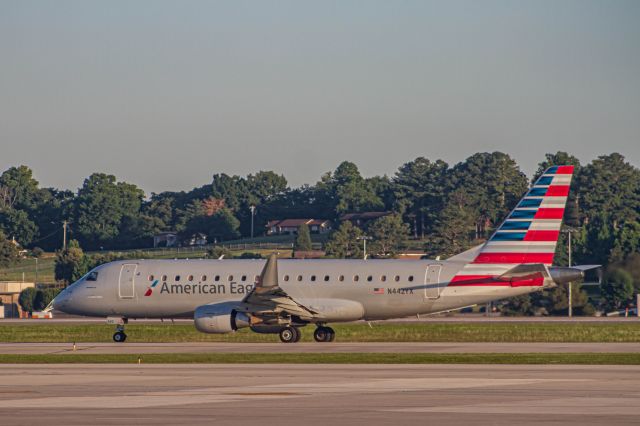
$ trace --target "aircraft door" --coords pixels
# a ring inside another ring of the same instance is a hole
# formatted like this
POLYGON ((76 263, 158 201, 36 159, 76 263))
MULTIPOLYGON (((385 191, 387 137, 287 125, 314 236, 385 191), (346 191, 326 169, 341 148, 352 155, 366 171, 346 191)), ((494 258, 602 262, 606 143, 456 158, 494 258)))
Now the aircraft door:
POLYGON ((425 277, 425 299, 436 299, 440 297, 440 288, 437 284, 439 283, 439 278, 441 270, 441 265, 429 265, 426 272, 425 277))
POLYGON ((119 277, 119 297, 122 299, 130 298, 134 298, 135 293, 134 290, 134 285, 135 275, 137 268, 137 264, 126 264, 122 265, 119 277))

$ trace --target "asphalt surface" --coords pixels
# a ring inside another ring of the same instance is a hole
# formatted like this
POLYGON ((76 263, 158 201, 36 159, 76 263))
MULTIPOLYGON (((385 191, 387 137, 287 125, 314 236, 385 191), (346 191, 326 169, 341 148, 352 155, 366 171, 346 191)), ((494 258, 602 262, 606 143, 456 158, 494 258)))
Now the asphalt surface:
POLYGON ((429 343, 338 343, 299 343, 293 344, 271 343, 144 343, 124 342, 126 343, 79 343, 74 347, 72 343, 0 343, 0 354, 68 354, 72 353, 93 354, 133 354, 156 353, 603 353, 640 352, 640 343, 429 343))
POLYGON ((570 425, 637 424, 640 413, 640 366, 500 365, 167 365, 98 365, 0 365, 0 417, 13 425, 90 425, 267 424, 306 426, 334 424, 383 425, 415 424, 570 425))

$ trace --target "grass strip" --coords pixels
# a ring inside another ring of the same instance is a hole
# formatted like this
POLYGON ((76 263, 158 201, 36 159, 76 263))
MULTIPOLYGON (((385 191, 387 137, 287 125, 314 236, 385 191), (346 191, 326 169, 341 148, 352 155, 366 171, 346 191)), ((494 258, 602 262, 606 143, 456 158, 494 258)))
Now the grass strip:
POLYGON ((130 354, 11 354, 0 356, 0 364, 93 364, 97 363, 120 364, 143 364, 569 364, 592 365, 640 365, 640 354, 636 353, 469 353, 462 354, 450 353, 429 354, 425 353, 410 354, 370 353, 237 353, 193 354, 189 353, 167 354, 157 353, 140 355, 130 354))
MULTIPOLYGON (((470 323, 375 323, 372 328, 364 324, 340 324, 332 325, 336 331, 338 342, 494 342, 517 343, 534 342, 567 343, 607 343, 640 342, 640 321, 631 322, 599 323, 488 323, 484 322, 470 323)), ((115 327, 104 324, 52 324, 43 319, 43 323, 29 323, 21 324, 0 322, 0 342, 15 343, 36 343, 53 342, 58 343, 111 342, 115 327)), ((198 332, 190 323, 169 323, 138 324, 134 322, 126 327, 128 341, 143 343, 216 342, 251 343, 278 342, 278 337, 274 335, 255 334, 246 328, 235 333, 220 335, 211 335, 198 332)), ((311 342, 313 326, 301 328, 303 341, 311 342)))

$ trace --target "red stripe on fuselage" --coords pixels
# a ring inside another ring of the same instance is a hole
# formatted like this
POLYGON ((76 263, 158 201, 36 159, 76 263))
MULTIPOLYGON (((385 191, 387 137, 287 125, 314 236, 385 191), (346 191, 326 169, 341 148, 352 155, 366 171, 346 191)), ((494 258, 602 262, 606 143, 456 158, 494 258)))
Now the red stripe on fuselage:
POLYGON ((567 185, 553 185, 549 186, 544 196, 546 197, 555 196, 568 196, 570 187, 567 185))
POLYGON ((539 208, 535 214, 534 219, 562 219, 564 212, 564 208, 539 208))
POLYGON ((552 264, 554 253, 480 253, 473 263, 479 264, 506 263, 510 264, 525 263, 539 263, 552 264))
POLYGON ((495 276, 487 275, 470 275, 466 276, 462 275, 456 275, 451 281, 449 285, 453 287, 460 286, 458 287, 469 286, 508 286, 514 287, 533 286, 542 286, 545 280, 541 277, 525 280, 515 280, 511 281, 497 280, 495 276))
POLYGON ((543 241, 548 242, 553 241, 557 241, 559 236, 559 231, 551 230, 529 230, 525 236, 524 241, 543 241))

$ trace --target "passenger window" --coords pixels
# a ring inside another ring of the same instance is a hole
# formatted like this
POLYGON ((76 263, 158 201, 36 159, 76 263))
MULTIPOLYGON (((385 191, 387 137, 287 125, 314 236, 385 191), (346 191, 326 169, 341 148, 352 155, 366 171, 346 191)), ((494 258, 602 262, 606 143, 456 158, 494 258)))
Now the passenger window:
POLYGON ((234 277, 233 275, 229 275, 228 277, 228 281, 233 281, 234 277))
POLYGON ((284 275, 283 280, 286 281, 284 282, 289 281, 289 275, 284 275))
POLYGON ((311 275, 310 279, 313 283, 316 279, 316 276, 315 275, 311 275))
POLYGON ((242 282, 246 281, 247 276, 246 275, 242 275, 241 277, 241 281, 244 281, 242 282))
POLYGON ((98 272, 96 271, 92 271, 94 272, 90 272, 87 276, 86 281, 96 281, 98 276, 98 272))
POLYGON ((329 275, 325 275, 324 277, 324 281, 327 282, 330 280, 330 276, 329 275))
POLYGON ((168 279, 167 275, 163 275, 162 277, 162 281, 167 281, 167 277, 168 279))
POLYGON ((299 282, 303 280, 303 276, 302 275, 298 275, 297 277, 297 281, 299 281, 299 282))
POLYGON ((382 282, 386 282, 386 276, 384 275, 382 275, 380 279, 382 282))
POLYGON ((193 281, 194 277, 193 275, 189 275, 188 277, 188 281, 193 281))
POLYGON ((413 276, 409 276, 408 279, 409 282, 411 282, 415 279, 414 278, 413 276))
POLYGON ((180 275, 176 275, 175 278, 176 283, 178 281, 180 281, 180 277, 181 279, 180 275))
POLYGON ((202 282, 203 280, 203 282, 207 280, 207 276, 206 275, 202 275, 201 280, 202 282))
POLYGON ((394 278, 395 281, 398 282, 400 281, 400 276, 398 275, 397 274, 394 278))
POLYGON ((344 275, 340 275, 339 277, 339 281, 342 282, 344 281, 344 275))
POLYGON ((370 282, 371 282, 373 278, 371 275, 367 277, 367 281, 370 282))
POLYGON ((354 275, 353 280, 354 282, 358 282, 359 281, 359 277, 358 275, 354 275))
POLYGON ((154 280, 154 275, 150 275, 149 274, 148 279, 150 282, 154 280))
POLYGON ((214 277, 214 281, 218 282, 219 280, 220 282, 220 277, 221 276, 217 275, 214 277))

